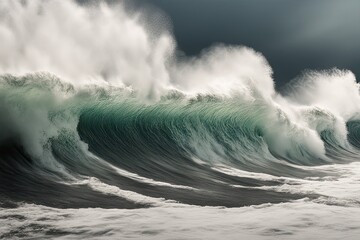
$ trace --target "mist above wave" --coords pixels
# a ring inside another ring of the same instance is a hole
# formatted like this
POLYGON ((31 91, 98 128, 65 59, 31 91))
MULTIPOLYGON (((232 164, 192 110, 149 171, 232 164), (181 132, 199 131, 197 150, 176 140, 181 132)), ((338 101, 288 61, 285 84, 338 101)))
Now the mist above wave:
MULTIPOLYGON (((351 71, 336 70, 308 73, 291 83, 288 91, 281 95, 275 91, 271 67, 261 53, 247 47, 218 45, 204 51, 201 55, 194 57, 178 57, 174 38, 169 30, 149 25, 141 12, 127 12, 121 3, 111 4, 100 2, 89 5, 81 5, 73 1, 43 0, 27 1, 5 0, 0 3, 0 38, 2 42, 0 49, 0 66, 2 86, 1 96, 2 110, 8 113, 2 120, 7 127, 1 137, 5 138, 14 134, 7 129, 12 129, 31 153, 39 158, 43 155, 50 138, 57 138, 64 128, 75 133, 82 107, 91 103, 98 104, 96 98, 87 97, 103 87, 103 92, 111 98, 115 96, 110 94, 112 88, 126 89, 125 98, 131 95, 139 101, 157 105, 162 98, 172 94, 193 102, 211 97, 232 102, 231 109, 236 103, 246 119, 260 126, 262 133, 261 138, 265 140, 268 148, 274 156, 293 160, 297 162, 301 159, 321 159, 331 162, 326 155, 326 147, 324 141, 324 132, 329 132, 333 143, 351 151, 347 138, 346 121, 357 119, 360 106, 359 86, 351 71), (49 72, 56 75, 27 75, 21 78, 24 74, 40 71, 49 72), (48 78, 57 78, 58 84, 43 88, 49 82, 48 78), (68 83, 68 89, 53 90, 68 83), (20 119, 33 119, 30 122, 20 119)), ((210 147, 205 150, 207 158, 214 149, 210 147)), ((217 140, 213 136, 203 141, 213 142, 217 140)))

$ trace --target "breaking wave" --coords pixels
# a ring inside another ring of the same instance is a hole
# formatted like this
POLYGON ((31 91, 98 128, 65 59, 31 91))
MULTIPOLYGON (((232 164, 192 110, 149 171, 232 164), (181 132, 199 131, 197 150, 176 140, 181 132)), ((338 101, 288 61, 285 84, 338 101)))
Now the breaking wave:
POLYGON ((234 206, 278 202, 306 197, 317 198, 324 193, 278 189, 285 184, 296 186, 312 179, 323 180, 330 176, 337 178, 337 174, 320 167, 329 165, 349 163, 357 160, 360 146, 360 101, 359 88, 354 75, 349 71, 336 69, 319 72, 308 72, 291 82, 281 94, 275 91, 271 67, 260 53, 246 47, 234 46, 215 46, 196 57, 179 57, 171 33, 164 28, 156 29, 145 24, 146 13, 127 13, 122 5, 94 4, 78 4, 72 1, 9 1, 0 2, 0 72, 0 172, 2 197, 60 207, 73 206, 93 206, 131 208, 180 203, 197 205, 234 206))

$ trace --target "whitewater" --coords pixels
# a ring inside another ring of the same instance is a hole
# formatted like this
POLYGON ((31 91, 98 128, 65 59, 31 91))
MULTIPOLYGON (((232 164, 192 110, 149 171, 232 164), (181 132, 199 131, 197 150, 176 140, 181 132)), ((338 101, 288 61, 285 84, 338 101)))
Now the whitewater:
POLYGON ((359 85, 354 74, 350 70, 334 69, 319 71, 305 71, 280 91, 276 90, 271 67, 263 55, 248 47, 217 44, 194 57, 185 56, 178 50, 167 18, 153 11, 135 10, 122 1, 107 3, 103 1, 86 3, 67 0, 35 0, 29 1, 3 0, 0 4, 0 237, 6 239, 93 239, 343 239, 357 239, 360 235, 360 102, 359 85))

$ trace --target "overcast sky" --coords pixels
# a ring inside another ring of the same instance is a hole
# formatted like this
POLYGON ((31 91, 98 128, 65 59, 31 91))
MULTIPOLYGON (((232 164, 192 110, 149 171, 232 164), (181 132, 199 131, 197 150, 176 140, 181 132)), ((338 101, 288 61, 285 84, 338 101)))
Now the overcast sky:
POLYGON ((157 7, 167 14, 172 23, 174 33, 180 49, 189 55, 197 54, 203 49, 215 43, 237 44, 251 47, 263 53, 274 70, 274 77, 279 87, 299 74, 305 69, 325 69, 335 67, 350 69, 360 78, 360 0, 354 0, 137 0, 138 2, 152 5, 157 7))

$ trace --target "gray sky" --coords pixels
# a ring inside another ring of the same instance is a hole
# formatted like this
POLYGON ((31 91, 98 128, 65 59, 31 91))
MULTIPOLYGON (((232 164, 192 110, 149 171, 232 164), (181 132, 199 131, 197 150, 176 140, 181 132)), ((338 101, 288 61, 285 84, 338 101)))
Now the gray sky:
POLYGON ((170 17, 173 26, 173 30, 180 49, 189 55, 197 54, 203 49, 216 43, 237 44, 249 46, 263 53, 274 70, 274 75, 277 86, 281 86, 299 74, 305 69, 325 69, 335 67, 350 69, 360 78, 360 0, 355 0, 136 0, 141 4, 157 6, 170 17))

